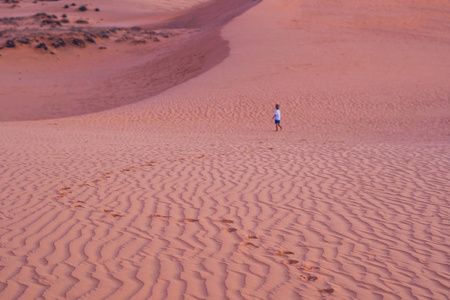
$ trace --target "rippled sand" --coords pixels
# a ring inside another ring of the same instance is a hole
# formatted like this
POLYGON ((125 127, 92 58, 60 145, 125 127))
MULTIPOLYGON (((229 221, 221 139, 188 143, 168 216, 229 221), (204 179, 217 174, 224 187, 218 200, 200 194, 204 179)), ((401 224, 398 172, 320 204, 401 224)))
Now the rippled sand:
POLYGON ((84 49, 70 48, 52 55, 25 48, 0 50, 0 64, 11 76, 2 75, 0 99, 2 105, 0 129, 0 298, 5 299, 192 299, 447 299, 449 287, 449 156, 450 42, 448 34, 450 8, 447 1, 300 1, 290 0, 240 1, 224 0, 187 10, 189 1, 160 1, 152 3, 171 12, 162 19, 139 25, 146 30, 175 34, 156 43, 137 44, 110 41, 102 55, 93 47, 84 49), (281 105, 283 132, 275 132, 272 118, 275 102, 281 105))

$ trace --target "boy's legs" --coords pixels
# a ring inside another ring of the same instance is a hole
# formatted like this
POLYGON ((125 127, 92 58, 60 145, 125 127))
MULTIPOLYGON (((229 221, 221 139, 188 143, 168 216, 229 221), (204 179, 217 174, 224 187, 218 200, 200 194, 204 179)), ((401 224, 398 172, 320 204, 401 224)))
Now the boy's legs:
POLYGON ((280 121, 275 121, 276 129, 277 132, 279 127, 281 132, 282 130, 282 128, 280 124, 280 121))

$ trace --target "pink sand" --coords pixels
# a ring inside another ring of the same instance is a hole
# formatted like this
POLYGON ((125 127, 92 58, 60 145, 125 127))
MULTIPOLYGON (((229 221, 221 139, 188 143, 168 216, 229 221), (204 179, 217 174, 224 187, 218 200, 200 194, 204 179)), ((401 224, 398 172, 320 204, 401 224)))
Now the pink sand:
MULTIPOLYGON (((450 287, 449 227, 450 161, 450 3, 446 0, 421 1, 415 0, 391 1, 274 0, 254 1, 223 0, 210 2, 178 1, 149 1, 151 8, 139 8, 139 1, 129 1, 129 12, 121 10, 124 0, 110 6, 98 0, 105 21, 97 26, 140 26, 174 34, 160 43, 135 45, 104 41, 107 50, 99 51, 100 42, 85 49, 64 49, 52 55, 26 48, 0 50, 0 204, 0 299, 448 299, 450 287), (275 102, 281 105, 283 132, 275 132, 272 118, 275 102), (146 12, 136 25, 135 11, 146 12), (159 7, 157 17, 151 12, 159 7)), ((33 11, 31 4, 12 9, 2 2, 0 12, 19 14, 23 7, 33 11)), ((39 3, 51 9, 71 2, 39 3)))

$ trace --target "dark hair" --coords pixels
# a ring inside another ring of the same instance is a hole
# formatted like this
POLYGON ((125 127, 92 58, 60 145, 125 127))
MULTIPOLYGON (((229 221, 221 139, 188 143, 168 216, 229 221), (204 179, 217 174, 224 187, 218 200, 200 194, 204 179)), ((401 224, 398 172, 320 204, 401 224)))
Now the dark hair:
POLYGON ((280 106, 281 105, 277 104, 275 106, 278 110, 280 106))

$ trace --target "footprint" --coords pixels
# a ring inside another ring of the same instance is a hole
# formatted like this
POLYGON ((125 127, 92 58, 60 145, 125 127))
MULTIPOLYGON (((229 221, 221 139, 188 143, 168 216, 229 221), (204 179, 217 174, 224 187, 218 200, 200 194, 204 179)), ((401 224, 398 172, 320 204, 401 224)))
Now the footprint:
POLYGON ((250 242, 241 242, 240 245, 245 246, 252 246, 257 248, 259 247, 254 244, 250 242))
POLYGON ((306 281, 316 281, 318 278, 316 276, 312 275, 302 275, 300 276, 301 280, 306 281))
POLYGON ((156 214, 153 214, 152 217, 155 217, 160 218, 167 219, 170 217, 168 216, 156 214))
POLYGON ((94 180, 91 182, 97 183, 102 182, 106 182, 106 180, 100 179, 96 179, 98 180, 94 180))
POLYGON ((80 200, 75 200, 72 202, 77 203, 86 203, 84 201, 80 200))
POLYGON ((303 265, 302 264, 301 269, 308 271, 315 271, 319 270, 319 267, 317 267, 309 265, 303 265))
POLYGON ((77 204, 75 205, 71 205, 72 208, 81 208, 84 206, 77 204))
POLYGON ((294 254, 293 252, 284 250, 278 250, 277 249, 276 254, 281 255, 289 255, 294 254))
POLYGON ((185 218, 184 221, 187 222, 199 222, 199 220, 197 219, 185 218))
POLYGON ((100 209, 100 212, 108 213, 114 211, 111 209, 100 209))
POLYGON ((123 169, 120 171, 124 172, 128 172, 132 170, 130 169, 123 169))
POLYGON ((317 290, 321 293, 326 294, 332 294, 334 291, 334 289, 330 287, 330 288, 321 289, 317 290))
POLYGON ((238 230, 235 228, 227 228, 223 229, 223 231, 233 233, 231 232, 235 232, 238 230))
POLYGON ((196 157, 197 159, 204 158, 208 157, 208 155, 206 155, 202 154, 202 155, 196 157))
POLYGON ((58 192, 60 195, 64 195, 72 193, 74 191, 68 190, 61 190, 58 192))
POLYGON ((297 260, 286 260, 282 262, 284 263, 282 264, 290 265, 299 263, 299 261, 297 260))
POLYGON ((84 183, 86 184, 80 184, 79 187, 94 187, 92 185, 88 184, 84 183))
POLYGON ((244 238, 251 239, 257 239, 259 238, 255 235, 245 235, 244 238))
POLYGON ((124 217, 122 215, 115 213, 111 214, 108 215, 115 218, 117 218, 124 217))
POLYGON ((219 222, 229 224, 234 223, 234 221, 226 219, 222 219, 217 222, 219 222))
POLYGON ((66 191, 72 189, 69 187, 65 187, 60 189, 62 191, 66 191))

